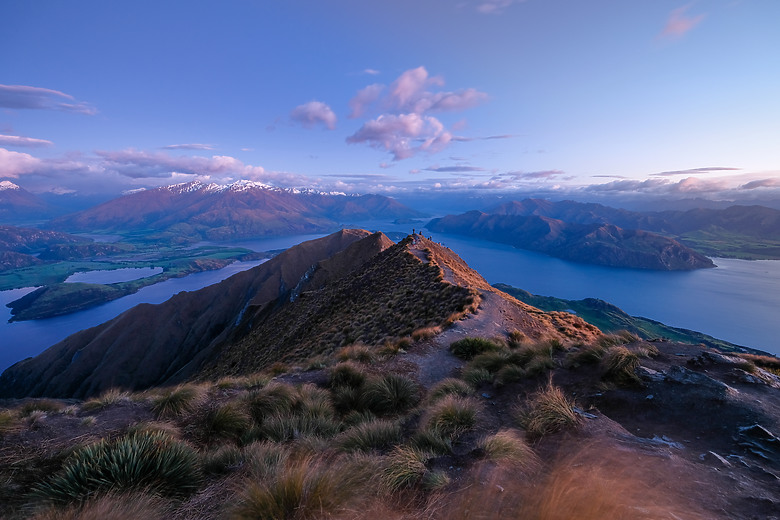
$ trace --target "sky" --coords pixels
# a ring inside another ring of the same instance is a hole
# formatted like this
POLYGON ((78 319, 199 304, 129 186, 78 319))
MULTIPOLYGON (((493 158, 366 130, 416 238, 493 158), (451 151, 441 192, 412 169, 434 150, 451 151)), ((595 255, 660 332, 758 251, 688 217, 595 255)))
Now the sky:
POLYGON ((312 187, 329 191, 398 195, 474 191, 535 193, 553 198, 608 196, 730 199, 780 199, 780 1, 772 0, 319 0, 191 2, 175 0, 134 2, 3 0, 0 8, 0 177, 36 193, 112 194, 194 180, 222 183, 248 179, 283 187, 312 187))

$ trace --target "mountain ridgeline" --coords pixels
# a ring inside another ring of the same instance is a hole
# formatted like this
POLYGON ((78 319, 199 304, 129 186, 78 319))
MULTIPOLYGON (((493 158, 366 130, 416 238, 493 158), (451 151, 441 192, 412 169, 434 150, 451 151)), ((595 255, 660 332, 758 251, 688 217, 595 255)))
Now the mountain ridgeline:
POLYGON ((27 396, 88 397, 117 386, 135 390, 202 377, 217 377, 258 371, 278 363, 299 362, 356 342, 378 344, 411 335, 415 330, 444 325, 473 312, 487 293, 500 294, 521 316, 520 329, 530 337, 589 338, 599 334, 598 329, 567 313, 544 313, 496 290, 451 251, 416 234, 395 244, 382 234, 358 230, 346 230, 295 246, 265 263, 198 291, 178 294, 160 305, 141 304, 102 325, 74 334, 34 358, 21 361, 5 371, 0 378, 0 397, 27 396))
POLYGON ((109 201, 89 209, 53 220, 48 225, 55 229, 71 231, 136 232, 153 232, 179 240, 227 240, 235 238, 329 232, 339 228, 341 223, 360 220, 418 217, 422 214, 403 205, 393 199, 379 195, 350 195, 295 189, 282 189, 248 181, 240 181, 229 185, 205 184, 196 181, 132 193, 109 201))
POLYGON ((432 231, 465 235, 508 244, 520 248, 543 253, 566 260, 607 266, 662 270, 689 270, 715 266, 711 260, 674 240, 654 233, 636 229, 624 229, 611 224, 597 223, 573 223, 539 215, 489 214, 474 210, 460 215, 453 215, 431 220, 426 227, 432 231))

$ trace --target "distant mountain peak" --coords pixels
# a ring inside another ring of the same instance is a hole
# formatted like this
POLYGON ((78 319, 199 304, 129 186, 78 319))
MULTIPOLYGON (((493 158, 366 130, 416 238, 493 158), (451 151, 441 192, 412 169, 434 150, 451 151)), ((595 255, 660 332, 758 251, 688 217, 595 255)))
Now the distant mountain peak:
POLYGON ((11 190, 20 190, 21 188, 17 185, 9 181, 0 181, 0 191, 11 190))
POLYGON ((265 183, 244 179, 239 180, 228 184, 208 183, 204 183, 200 181, 193 181, 166 186, 159 189, 168 191, 175 194, 180 194, 197 192, 206 193, 216 193, 231 192, 235 193, 256 190, 272 191, 272 192, 293 194, 312 195, 357 196, 347 194, 343 192, 331 191, 327 192, 310 188, 297 187, 293 188, 284 188, 278 187, 265 183))

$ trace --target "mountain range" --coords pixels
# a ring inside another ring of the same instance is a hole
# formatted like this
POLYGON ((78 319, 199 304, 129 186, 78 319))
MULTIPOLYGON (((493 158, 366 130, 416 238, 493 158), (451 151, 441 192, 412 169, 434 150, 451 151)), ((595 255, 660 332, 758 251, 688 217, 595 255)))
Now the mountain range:
POLYGON ((355 220, 388 219, 418 217, 423 215, 387 197, 379 195, 346 195, 342 193, 328 193, 305 189, 284 189, 249 181, 239 181, 228 185, 208 184, 195 181, 132 193, 109 201, 89 209, 52 220, 49 224, 50 228, 69 231, 112 232, 149 231, 193 239, 224 240, 246 237, 269 236, 329 232, 339 228, 341 224, 355 220))
POLYGON ((566 260, 608 266, 663 270, 689 270, 715 266, 711 260, 674 240, 658 234, 637 229, 624 229, 611 224, 595 223, 574 223, 539 215, 489 214, 474 210, 460 215, 453 215, 431 220, 426 227, 432 231, 464 235, 509 244, 519 248, 535 251, 566 260))

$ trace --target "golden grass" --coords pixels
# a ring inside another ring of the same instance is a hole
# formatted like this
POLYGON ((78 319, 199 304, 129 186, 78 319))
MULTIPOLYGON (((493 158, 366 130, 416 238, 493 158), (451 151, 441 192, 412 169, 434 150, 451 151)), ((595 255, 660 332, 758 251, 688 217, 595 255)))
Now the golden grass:
POLYGON ((546 387, 533 394, 527 402, 521 403, 515 411, 520 423, 524 427, 529 438, 536 439, 548 434, 575 427, 580 423, 580 418, 574 411, 574 403, 566 397, 562 390, 554 385, 550 381, 546 387))

